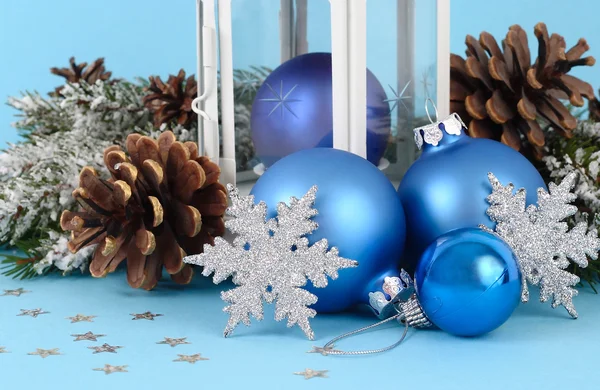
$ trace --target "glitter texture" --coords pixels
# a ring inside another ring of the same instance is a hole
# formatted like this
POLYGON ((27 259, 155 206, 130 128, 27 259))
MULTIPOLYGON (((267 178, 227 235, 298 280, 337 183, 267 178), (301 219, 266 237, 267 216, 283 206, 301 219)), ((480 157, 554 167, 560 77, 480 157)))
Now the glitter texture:
POLYGON ((493 189, 487 200, 490 204, 487 213, 497 225, 495 231, 513 250, 519 261, 523 276, 522 302, 527 302, 529 298, 527 283, 540 286, 540 301, 545 302, 552 297, 552 308, 562 305, 573 318, 577 318, 577 313, 571 299, 579 293, 573 288, 581 279, 565 270, 569 264, 569 259, 581 267, 586 267, 588 263, 587 256, 595 260, 600 249, 600 241, 595 230, 587 232, 587 222, 580 222, 570 230, 568 224, 564 220, 577 212, 577 207, 571 204, 577 197, 572 191, 577 173, 568 174, 559 186, 550 182, 548 193, 543 188, 538 189, 538 207, 531 205, 526 208, 526 190, 520 189, 513 194, 514 185, 503 186, 493 174, 489 172, 488 177, 493 189))
POLYGON ((63 355, 59 352, 59 348, 55 348, 47 350, 43 349, 37 348, 35 352, 31 352, 27 354, 30 355, 37 355, 44 359, 48 357, 48 356, 59 355, 63 355))
POLYGON ((191 364, 195 364, 198 361, 205 361, 210 359, 203 357, 198 353, 199 354, 189 355, 178 354, 178 358, 172 361, 175 362, 187 362, 191 364))
POLYGON ((113 366, 109 364, 104 364, 106 365, 102 368, 94 368, 93 371, 101 371, 105 373, 107 375, 114 373, 120 372, 124 372, 124 373, 128 372, 126 368, 128 367, 127 365, 115 366, 113 366))
POLYGON ((304 235, 312 233, 319 225, 310 219, 319 213, 313 206, 318 186, 313 186, 300 200, 292 196, 289 206, 282 202, 277 205, 278 217, 266 221, 267 206, 264 202, 254 205, 254 196, 240 197, 235 186, 227 185, 232 202, 226 213, 232 218, 226 221, 226 227, 237 236, 232 244, 219 237, 215 237, 215 246, 205 245, 204 253, 184 258, 184 262, 203 266, 203 276, 214 274, 213 281, 218 284, 231 276, 238 287, 221 293, 221 298, 231 304, 223 309, 231 315, 223 335, 228 336, 240 322, 250 326, 250 314, 258 320, 263 320, 263 301, 270 303, 276 301, 275 318, 278 322, 287 317, 289 327, 297 324, 311 341, 315 337, 308 321, 316 315, 316 310, 307 307, 317 302, 317 297, 302 288, 309 279, 315 287, 326 287, 328 283, 327 275, 336 280, 339 269, 358 266, 358 262, 340 257, 336 246, 328 250, 328 240, 323 239, 309 246, 309 241, 304 235))
POLYGON ((94 350, 93 354, 103 353, 104 352, 113 353, 117 353, 117 349, 120 349, 124 347, 120 346, 112 346, 106 343, 104 343, 104 344, 100 346, 96 346, 88 347, 86 348, 94 350))

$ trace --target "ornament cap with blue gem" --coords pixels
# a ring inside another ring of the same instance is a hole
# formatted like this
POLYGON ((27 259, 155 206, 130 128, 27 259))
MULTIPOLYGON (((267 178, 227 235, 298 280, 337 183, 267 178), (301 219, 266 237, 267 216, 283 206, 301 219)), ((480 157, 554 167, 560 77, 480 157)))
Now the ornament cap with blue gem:
POLYGON ((495 224, 486 213, 488 206, 486 199, 492 189, 487 177, 488 172, 493 172, 502 182, 510 182, 527 190, 527 204, 535 204, 537 188, 547 188, 538 171, 523 155, 511 148, 497 141, 470 137, 466 133, 466 128, 457 114, 453 114, 443 120, 415 129, 415 142, 422 150, 422 154, 411 166, 400 183, 398 190, 406 215, 407 229, 407 242, 401 266, 411 273, 415 270, 418 261, 425 248, 438 237, 452 230, 483 225, 493 229, 495 224))

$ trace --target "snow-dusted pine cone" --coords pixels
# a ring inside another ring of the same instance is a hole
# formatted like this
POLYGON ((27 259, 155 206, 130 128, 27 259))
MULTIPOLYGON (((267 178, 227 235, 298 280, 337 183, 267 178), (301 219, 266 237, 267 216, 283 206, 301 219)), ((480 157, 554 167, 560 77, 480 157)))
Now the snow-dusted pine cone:
MULTIPOLYGON (((91 85, 95 84, 99 80, 105 81, 110 79, 112 72, 106 70, 104 63, 104 58, 98 58, 88 66, 87 62, 77 64, 74 57, 69 58, 70 68, 59 68, 53 67, 50 69, 51 73, 65 78, 66 83, 79 83, 80 81, 84 81, 91 85)), ((53 94, 58 97, 65 85, 56 88, 53 94)))
POLYGON ((64 211, 61 217, 61 228, 72 231, 69 249, 74 252, 89 245, 97 244, 90 266, 90 273, 96 277, 102 277, 116 269, 120 262, 127 260, 127 280, 133 288, 153 289, 161 277, 163 266, 175 282, 183 284, 189 283, 193 274, 192 268, 181 261, 186 254, 202 253, 205 242, 214 245, 214 236, 224 235, 223 215, 227 206, 226 188, 218 182, 220 171, 218 166, 205 157, 198 156, 198 147, 194 142, 179 143, 172 132, 163 132, 157 140, 137 134, 129 135, 126 142, 127 154, 117 146, 111 146, 104 151, 104 161, 112 176, 108 181, 99 177, 94 169, 85 166, 81 171, 79 186, 72 194, 84 210, 78 212, 64 211))
POLYGON ((143 98, 143 102, 146 107, 153 115, 155 127, 159 128, 163 124, 169 124, 172 120, 186 128, 191 128, 197 121, 197 116, 192 110, 191 104, 197 93, 197 83, 193 74, 186 79, 186 73, 182 68, 177 75, 169 75, 168 80, 164 83, 159 76, 150 76, 149 81, 148 94, 143 98))

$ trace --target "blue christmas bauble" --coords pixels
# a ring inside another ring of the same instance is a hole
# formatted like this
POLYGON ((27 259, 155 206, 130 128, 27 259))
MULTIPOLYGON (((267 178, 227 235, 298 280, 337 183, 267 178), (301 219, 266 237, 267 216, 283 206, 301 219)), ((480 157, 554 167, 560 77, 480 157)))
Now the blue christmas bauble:
MULTIPOLYGON (((332 62, 330 53, 307 53, 293 58, 280 65, 266 78, 256 94, 251 113, 251 135, 257 156, 267 168, 280 159, 297 151, 317 147, 333 147, 332 84, 332 62)), ((385 151, 390 133, 390 110, 385 91, 374 75, 367 69, 367 159, 377 166, 385 151)))
POLYGON ((339 279, 329 281, 328 287, 322 288, 306 287, 319 298, 313 308, 319 312, 336 312, 344 310, 355 304, 369 302, 369 292, 380 290, 385 277, 397 275, 397 268, 404 247, 405 235, 405 224, 403 208, 394 187, 384 174, 368 161, 351 153, 331 148, 314 148, 300 151, 281 159, 261 176, 251 191, 255 202, 264 201, 268 207, 268 219, 277 216, 276 208, 279 201, 288 203, 291 196, 300 198, 314 185, 318 186, 314 207, 319 211, 314 218, 319 227, 307 237, 311 244, 323 238, 327 239, 330 247, 338 247, 340 256, 358 261, 358 267, 339 270, 339 279))
POLYGON ((465 130, 458 115, 454 114, 444 121, 419 129, 415 129, 415 139, 423 148, 420 158, 415 161, 403 177, 398 190, 406 214, 407 232, 407 243, 402 261, 402 267, 412 273, 420 256, 428 245, 438 237, 454 229, 484 225, 491 228, 496 227, 486 213, 489 204, 485 198, 493 192, 487 176, 490 171, 503 183, 513 183, 516 188, 525 188, 527 192, 527 204, 535 204, 537 200, 537 190, 546 186, 541 176, 534 166, 522 155, 513 149, 497 141, 486 139, 472 138, 465 134, 465 130))
POLYGON ((507 320, 519 304, 521 295, 521 275, 517 259, 509 246, 498 236, 477 228, 466 228, 452 231, 438 238, 426 249, 418 263, 414 277, 416 295, 423 311, 429 320, 439 328, 451 334, 462 336, 475 336, 484 334, 497 328, 507 320))

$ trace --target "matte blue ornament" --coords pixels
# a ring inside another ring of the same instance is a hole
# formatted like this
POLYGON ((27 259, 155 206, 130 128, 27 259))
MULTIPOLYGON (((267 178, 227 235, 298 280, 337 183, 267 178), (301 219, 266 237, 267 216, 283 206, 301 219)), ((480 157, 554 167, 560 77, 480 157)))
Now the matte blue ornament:
POLYGON ((358 261, 358 267, 340 270, 338 279, 329 282, 327 288, 316 288, 308 285, 308 290, 318 297, 318 302, 312 307, 319 312, 339 312, 355 304, 369 303, 369 292, 381 290, 385 276, 398 275, 397 267, 404 247, 405 237, 405 222, 403 208, 394 187, 384 174, 368 161, 351 153, 331 148, 316 148, 299 151, 280 160, 267 170, 258 180, 251 192, 256 202, 264 201, 268 207, 268 218, 276 217, 276 207, 279 202, 288 202, 291 196, 300 198, 314 185, 319 186, 314 206, 319 214, 313 218, 320 225, 308 238, 311 245, 322 238, 327 238, 330 247, 337 246, 340 256, 358 261))
POLYGON ((414 162, 405 175, 399 186, 398 191, 406 214, 407 232, 407 243, 402 261, 402 267, 410 272, 414 271, 416 264, 426 247, 438 237, 455 229, 484 225, 493 229, 495 225, 485 212, 489 206, 485 198, 493 191, 486 175, 492 171, 501 182, 511 182, 518 188, 525 188, 527 192, 527 204, 535 204, 537 200, 537 188, 547 189, 542 177, 533 165, 517 151, 497 141, 486 139, 472 138, 465 134, 465 127, 456 113, 444 120, 415 130, 415 141, 420 149, 423 145, 421 157, 414 162))
POLYGON ((521 295, 521 275, 517 259, 509 245, 496 235, 477 228, 467 228, 453 231, 438 238, 424 252, 417 266, 414 276, 414 282, 417 301, 428 320, 439 328, 451 334, 461 336, 478 336, 494 330, 507 320, 519 304, 521 295))
MULTIPOLYGON (((293 58, 280 65, 267 77, 257 92, 252 109, 251 118, 252 140, 258 157, 267 168, 280 159, 297 151, 317 147, 333 147, 332 82, 332 66, 331 53, 307 53, 293 58)), ((385 91, 374 75, 367 69, 367 159, 377 166, 388 144, 391 119, 389 105, 385 91)))

